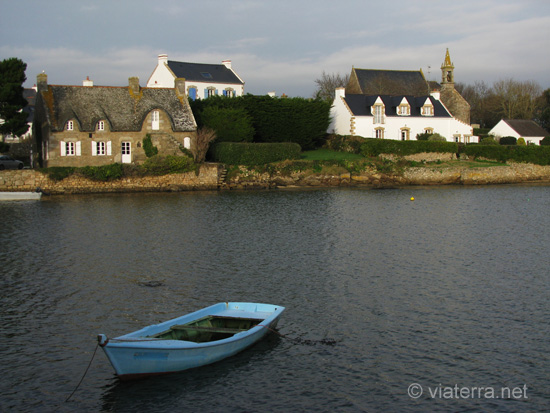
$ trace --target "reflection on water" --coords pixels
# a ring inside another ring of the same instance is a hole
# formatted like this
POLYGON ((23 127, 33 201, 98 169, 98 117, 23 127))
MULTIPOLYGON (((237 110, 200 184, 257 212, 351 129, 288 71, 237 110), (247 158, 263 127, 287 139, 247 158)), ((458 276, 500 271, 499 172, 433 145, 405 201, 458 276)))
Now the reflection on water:
POLYGON ((210 411, 355 411, 544 410, 550 402, 549 357, 550 309, 547 303, 550 275, 546 251, 550 245, 550 187, 543 186, 413 188, 385 191, 341 189, 301 191, 209 192, 50 197, 40 202, 0 202, 2 229, 0 236, 0 366, 5 375, 0 381, 0 411, 169 411, 187 409, 210 411), (96 334, 119 335, 223 300, 268 302, 288 307, 279 324, 280 333, 295 341, 273 335, 243 353, 214 365, 175 375, 132 383, 119 383, 104 355, 99 351, 81 387, 68 403, 63 402, 77 384, 94 351, 96 334), (528 400, 455 399, 410 398, 406 391, 412 382, 427 386, 528 386, 528 400), (337 340, 334 346, 297 344, 325 339, 337 340))

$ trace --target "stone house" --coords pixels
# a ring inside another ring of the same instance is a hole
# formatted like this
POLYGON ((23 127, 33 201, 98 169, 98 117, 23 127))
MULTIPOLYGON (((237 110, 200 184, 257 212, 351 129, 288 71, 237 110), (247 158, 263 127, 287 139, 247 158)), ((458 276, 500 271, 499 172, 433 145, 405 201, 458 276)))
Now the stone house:
POLYGON ((242 96, 244 93, 244 82, 233 69, 231 60, 225 60, 220 64, 210 64, 181 62, 168 60, 168 56, 165 53, 158 56, 157 65, 153 71, 147 83, 147 87, 155 88, 160 87, 174 87, 175 80, 179 78, 184 79, 185 85, 185 91, 192 100, 206 98, 210 96, 219 95, 231 97, 242 96))
POLYGON ((130 77, 128 87, 114 87, 96 86, 88 79, 80 86, 70 86, 48 85, 46 73, 37 75, 37 93, 33 132, 39 164, 44 167, 63 166, 97 166, 115 163, 139 163, 147 159, 143 147, 143 141, 148 135, 161 154, 183 155, 181 148, 185 148, 193 152, 196 148, 196 123, 188 102, 183 80, 176 79, 174 88, 141 88, 137 77, 130 77))
POLYGON ((520 120, 516 119, 514 120, 502 120, 489 131, 489 135, 495 136, 497 139, 509 136, 517 138, 515 139, 523 138, 527 144, 536 144, 540 145, 540 143, 546 136, 550 136, 550 133, 531 120, 520 120))

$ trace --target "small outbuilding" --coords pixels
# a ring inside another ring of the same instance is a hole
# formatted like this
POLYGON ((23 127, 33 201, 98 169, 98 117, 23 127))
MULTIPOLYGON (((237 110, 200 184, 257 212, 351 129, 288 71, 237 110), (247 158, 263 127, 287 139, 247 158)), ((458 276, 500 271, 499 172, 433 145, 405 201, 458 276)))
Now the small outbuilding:
POLYGON ((509 136, 517 138, 515 139, 523 138, 527 144, 536 144, 540 145, 540 143, 546 136, 550 136, 550 133, 531 120, 521 120, 517 119, 511 120, 505 120, 503 119, 489 131, 489 135, 495 136, 497 138, 505 137, 509 136))

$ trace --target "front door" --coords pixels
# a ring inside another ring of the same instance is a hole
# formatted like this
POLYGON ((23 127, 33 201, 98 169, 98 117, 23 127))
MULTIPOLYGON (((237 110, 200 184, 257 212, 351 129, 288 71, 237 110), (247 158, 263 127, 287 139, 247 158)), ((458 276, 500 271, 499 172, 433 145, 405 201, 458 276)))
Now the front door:
POLYGON ((125 141, 121 143, 121 155, 122 153, 121 162, 124 163, 131 163, 132 159, 131 158, 131 142, 129 142, 125 141))

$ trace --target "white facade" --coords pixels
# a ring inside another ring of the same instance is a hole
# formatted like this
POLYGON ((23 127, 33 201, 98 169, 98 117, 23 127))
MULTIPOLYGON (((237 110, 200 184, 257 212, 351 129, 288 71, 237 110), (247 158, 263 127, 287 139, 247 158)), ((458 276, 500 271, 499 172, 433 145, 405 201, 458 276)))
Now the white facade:
POLYGON ((231 97, 242 96, 244 93, 244 83, 232 68, 230 60, 222 61, 222 65, 185 63, 181 62, 170 62, 174 69, 173 71, 169 64, 167 54, 159 54, 157 64, 147 83, 147 87, 158 88, 173 88, 175 83, 176 78, 185 78, 185 88, 187 95, 194 100, 196 98, 201 99, 216 95, 222 95, 231 97))
POLYGON ((406 97, 393 99, 399 101, 394 110, 395 114, 388 116, 384 106, 382 112, 376 112, 376 106, 383 105, 382 98, 378 96, 371 108, 364 108, 362 113, 356 114, 347 102, 344 88, 337 88, 331 112, 331 122, 328 132, 344 135, 360 136, 366 138, 378 138, 400 140, 414 140, 418 134, 427 132, 441 134, 448 141, 468 143, 472 141, 473 130, 471 126, 464 123, 451 116, 448 111, 435 95, 431 97, 436 100, 439 114, 443 109, 445 116, 435 116, 433 110, 433 102, 429 97, 417 98, 423 103, 418 113, 411 113, 410 106, 407 112, 408 101, 406 97))

